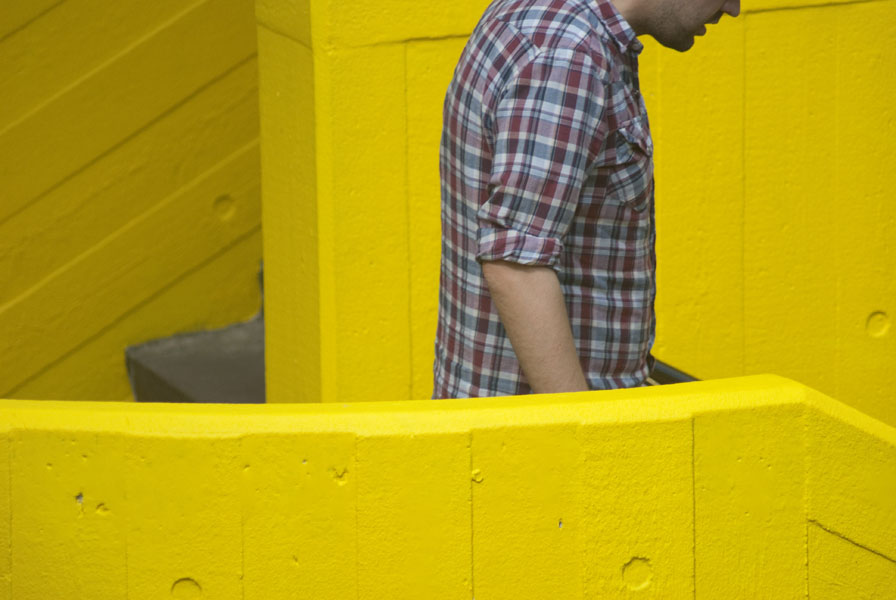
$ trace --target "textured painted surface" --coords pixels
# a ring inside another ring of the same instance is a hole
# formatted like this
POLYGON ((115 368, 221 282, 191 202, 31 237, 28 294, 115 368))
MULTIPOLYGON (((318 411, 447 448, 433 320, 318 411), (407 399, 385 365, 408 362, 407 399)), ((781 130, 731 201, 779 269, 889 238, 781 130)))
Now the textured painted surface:
POLYGON ((524 398, 313 405, 195 406, 0 401, 0 596, 23 600, 70 597, 143 599, 169 597, 271 599, 314 598, 790 598, 889 598, 896 572, 893 541, 896 537, 896 429, 798 384, 771 375, 655 388, 524 398))
POLYGON ((743 374, 744 333, 742 264, 743 258, 743 134, 744 24, 752 17, 748 14, 737 19, 724 19, 687 54, 677 54, 648 42, 642 56, 642 85, 655 141, 658 278, 657 314, 658 323, 655 355, 703 379, 743 374))
POLYGON ((814 600, 843 600, 857 598, 872 600, 885 600, 892 597, 896 584, 896 563, 888 558, 856 544, 836 533, 827 531, 815 523, 811 523, 808 530, 809 579, 808 583, 809 595, 814 600))
POLYGON ((0 10, 0 164, 0 358, 0 396, 122 401, 130 394, 122 357, 125 346, 184 330, 217 326, 249 317, 260 308, 256 276, 261 256, 258 138, 258 76, 251 0, 205 0, 187 3, 171 1, 129 3, 113 6, 94 0, 31 2, 12 0, 0 10))
MULTIPOLYGON (((656 142, 659 275, 657 356, 704 379, 773 371, 802 381, 895 425, 896 364, 894 214, 886 193, 895 183, 890 169, 880 167, 896 161, 892 96, 895 65, 894 1, 817 3, 809 0, 744 1, 742 18, 725 18, 684 55, 669 51, 648 40, 641 58, 641 76, 656 142)), ((325 401, 360 400, 364 382, 418 399, 430 395, 438 280, 439 228, 438 144, 443 94, 465 40, 486 4, 485 0, 434 6, 403 0, 352 3, 261 0, 257 10, 261 30, 275 29, 314 57, 313 97, 316 150, 303 138, 281 141, 270 152, 294 157, 295 165, 314 163, 319 187, 301 204, 295 195, 269 195, 266 221, 278 229, 297 203, 317 212, 319 278, 313 282, 320 302, 320 369, 284 362, 271 365, 271 392, 279 400, 306 399, 292 382, 326 380, 320 396, 325 401), (357 214, 365 219, 360 234, 341 232, 357 214), (347 325, 339 314, 362 319, 363 326, 347 325), (409 372, 397 366, 409 356, 409 372)), ((316 318, 299 306, 278 301, 275 292, 268 306, 280 321, 268 350, 291 357, 310 351, 290 333, 316 318)), ((286 79, 293 66, 263 60, 264 77, 286 79)), ((290 254, 289 244, 267 244, 268 254, 290 254)), ((287 264, 300 260, 294 256, 276 259, 287 264)))
POLYGON ((759 14, 747 21, 746 63, 757 67, 755 75, 747 78, 745 93, 749 123, 745 139, 744 297, 745 371, 771 370, 791 376, 894 424, 896 336, 886 328, 896 301, 896 255, 893 251, 894 213, 887 191, 894 183, 891 170, 879 168, 896 160, 892 79, 881 75, 896 69, 896 53, 867 43, 867 39, 887 39, 896 20, 896 5, 888 1, 759 14), (768 85, 769 77, 781 78, 788 74, 789 86, 768 85), (787 33, 810 29, 812 37, 798 40, 787 33))
POLYGON ((697 594, 715 598, 746 598, 756 596, 756 580, 776 598, 805 598, 805 575, 802 571, 805 564, 805 444, 801 425, 805 417, 800 407, 783 405, 759 410, 722 411, 694 416, 695 580, 697 594), (763 535, 754 535, 758 526, 764 529, 763 535), (741 577, 730 577, 736 571, 741 577))
POLYGON ((243 580, 244 597, 248 599, 316 597, 335 600, 357 597, 357 579, 354 575, 357 558, 356 544, 358 523, 356 517, 357 495, 355 460, 356 439, 352 432, 311 428, 301 437, 285 430, 279 433, 258 430, 243 436, 241 444, 243 462, 241 473, 243 580))
POLYGON ((583 485, 580 511, 581 521, 583 598, 684 598, 693 596, 694 555, 693 424, 691 419, 623 420, 583 424, 580 430, 583 485))

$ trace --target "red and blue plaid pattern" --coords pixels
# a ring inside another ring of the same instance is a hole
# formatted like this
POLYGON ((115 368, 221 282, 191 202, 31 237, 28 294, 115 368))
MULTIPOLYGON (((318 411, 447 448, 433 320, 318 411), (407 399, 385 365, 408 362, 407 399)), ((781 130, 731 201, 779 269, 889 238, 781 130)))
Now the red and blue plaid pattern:
POLYGON ((498 260, 553 267, 562 287, 582 368, 592 389, 640 386, 645 382, 654 334, 655 278, 652 141, 637 76, 637 57, 643 47, 609 0, 498 0, 488 7, 462 54, 446 96, 440 164, 442 187, 442 253, 439 318, 436 345, 434 398, 523 394, 531 392, 488 292, 479 262, 498 260))

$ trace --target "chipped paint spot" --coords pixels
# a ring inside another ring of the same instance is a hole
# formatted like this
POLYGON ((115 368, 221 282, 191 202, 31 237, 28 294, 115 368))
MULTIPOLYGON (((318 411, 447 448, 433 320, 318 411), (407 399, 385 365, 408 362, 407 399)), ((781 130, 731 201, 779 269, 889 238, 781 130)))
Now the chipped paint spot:
POLYGON ((348 467, 332 467, 328 470, 330 470, 332 477, 337 483, 338 485, 342 486, 347 483, 347 479, 348 467))

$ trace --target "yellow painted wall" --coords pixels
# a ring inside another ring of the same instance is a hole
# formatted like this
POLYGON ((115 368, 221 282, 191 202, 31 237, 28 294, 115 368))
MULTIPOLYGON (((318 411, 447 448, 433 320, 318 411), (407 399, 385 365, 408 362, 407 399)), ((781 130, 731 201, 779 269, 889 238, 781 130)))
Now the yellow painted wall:
POLYGON ((896 184, 896 171, 885 166, 896 162, 896 110, 891 99, 896 91, 896 28, 896 3, 891 1, 819 3, 768 0, 744 3, 744 18, 724 21, 685 56, 648 47, 644 80, 656 138, 659 278, 657 356, 705 378, 771 371, 797 379, 892 424, 896 424, 896 333, 889 324, 896 316, 896 208, 889 192, 896 184))
MULTIPOLYGON (((642 57, 642 81, 656 141, 659 277, 657 356, 704 379, 772 371, 798 379, 896 425, 896 331, 889 324, 896 315, 896 218, 886 190, 896 185, 890 164, 896 162, 893 97, 896 65, 896 3, 891 1, 817 3, 791 0, 745 0, 740 19, 724 19, 686 55, 663 49, 649 41, 642 57)), ((275 401, 359 400, 376 388, 397 397, 424 398, 431 392, 432 350, 436 319, 439 242, 438 148, 443 95, 459 53, 486 3, 482 0, 435 5, 409 0, 346 3, 258 0, 265 194, 266 253, 270 269, 268 349, 270 398, 275 401)))
MULTIPOLYGON (((798 384, 771 375, 655 388, 566 395, 455 401, 385 402, 345 405, 192 406, 1 401, 0 411, 0 597, 18 600, 154 598, 276 599, 565 598, 776 598, 892 598, 896 577, 896 429, 798 384)), ((389 400, 389 396, 372 391, 366 400, 389 400)))
POLYGON ((252 0, 230 0, 109 2, 97 0, 4 0, 0 18, 0 397, 117 400, 131 398, 123 361, 125 346, 178 332, 219 326, 247 318, 258 311, 260 301, 256 277, 261 257, 256 38, 252 0))

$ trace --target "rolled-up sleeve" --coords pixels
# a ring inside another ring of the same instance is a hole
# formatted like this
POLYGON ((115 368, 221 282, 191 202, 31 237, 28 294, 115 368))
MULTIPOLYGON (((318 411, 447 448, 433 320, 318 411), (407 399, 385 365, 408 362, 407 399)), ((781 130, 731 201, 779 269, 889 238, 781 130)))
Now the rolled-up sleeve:
POLYGON ((575 214, 590 161, 601 144, 602 122, 605 103, 605 85, 596 74, 596 67, 588 52, 579 48, 559 48, 539 53, 508 83, 498 101, 493 120, 494 157, 490 176, 488 197, 478 211, 478 261, 504 260, 527 265, 556 266, 563 247, 563 241, 575 214))

